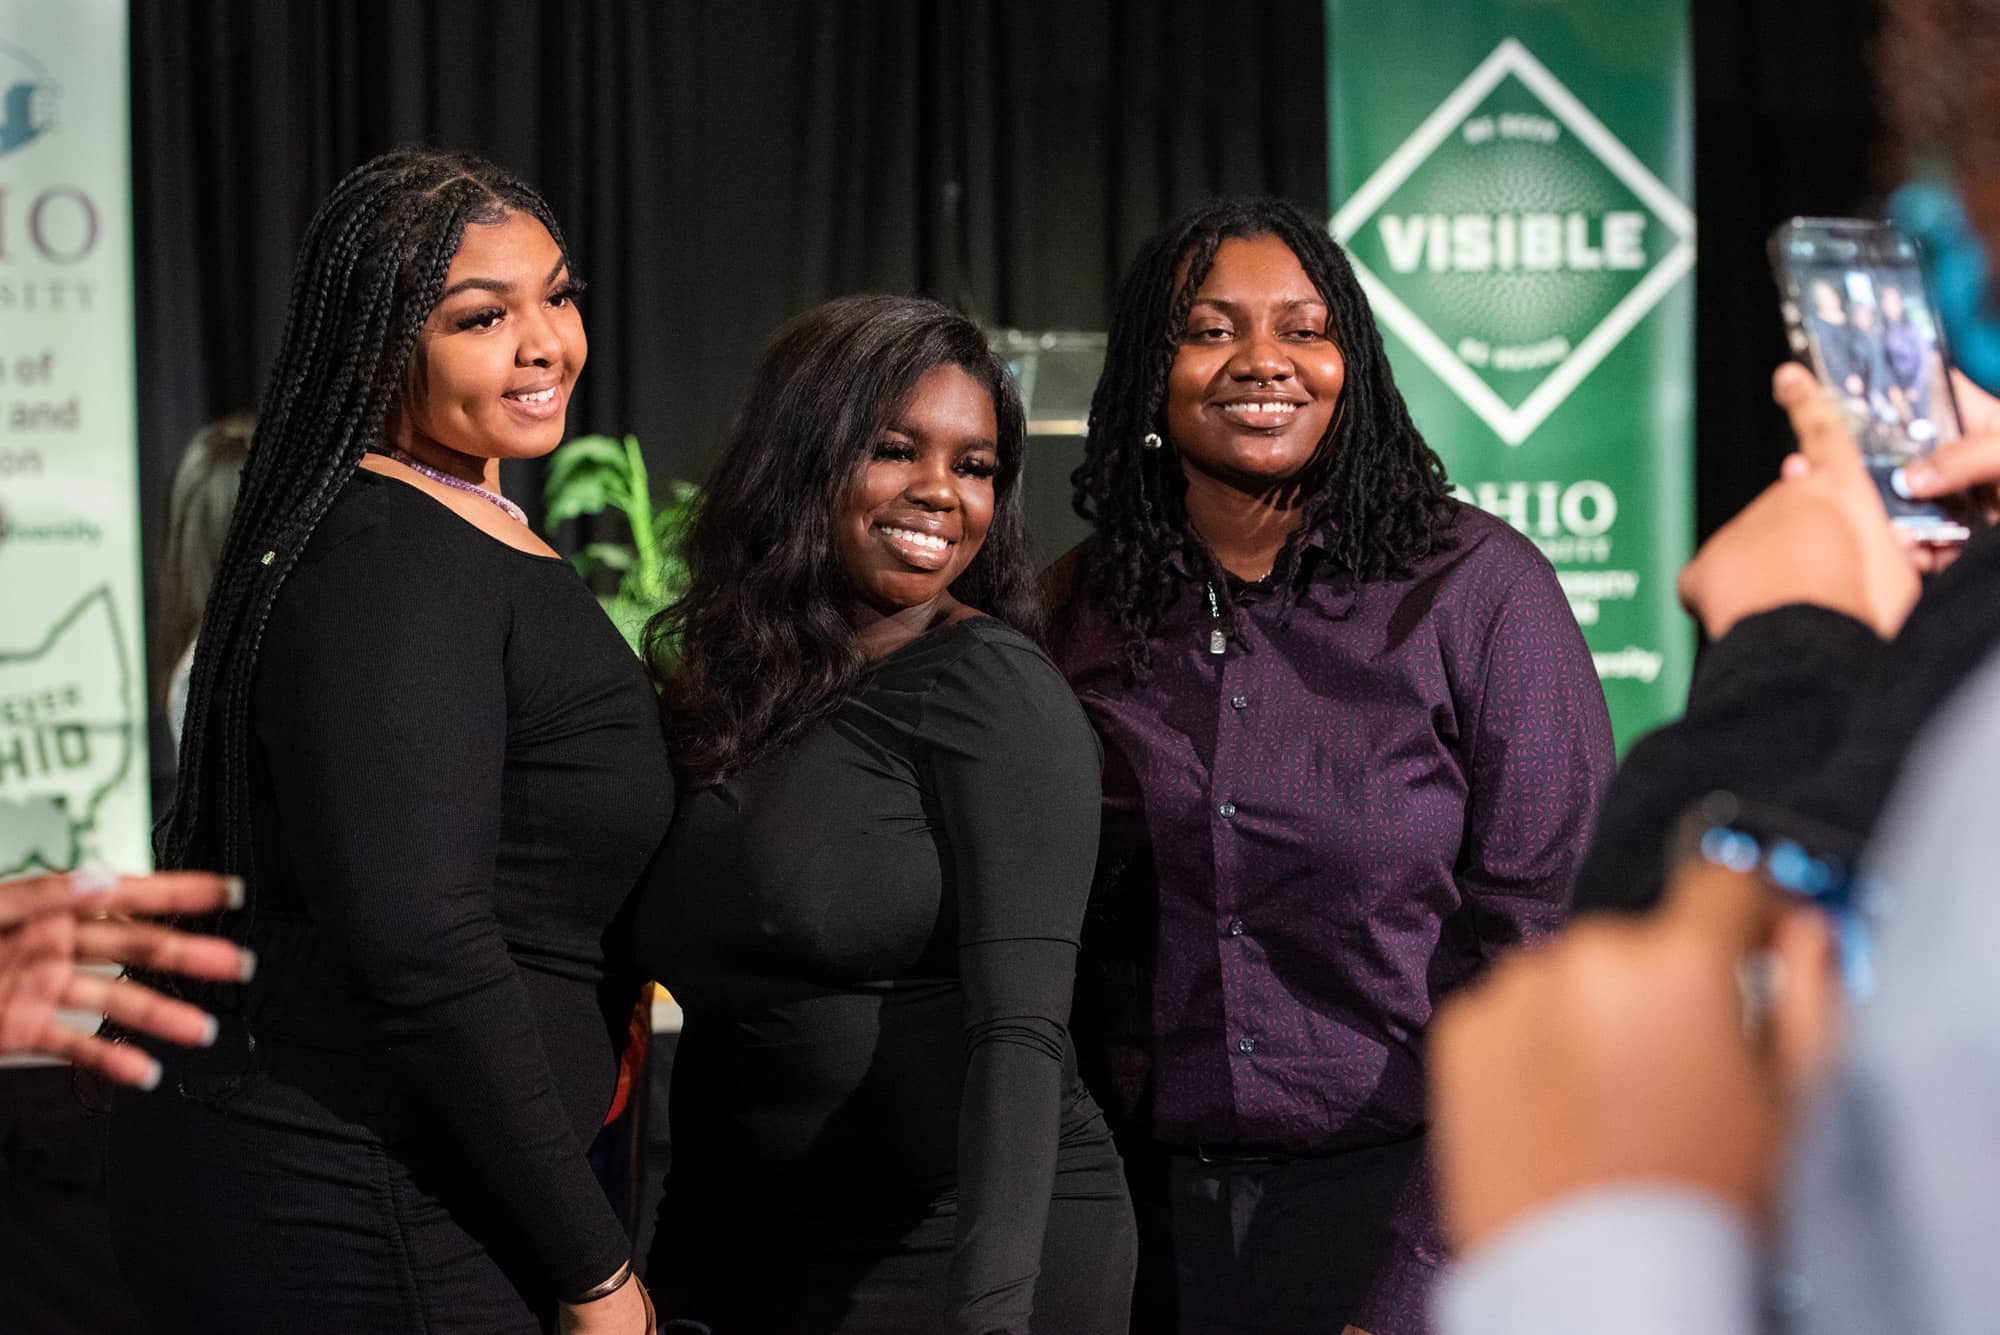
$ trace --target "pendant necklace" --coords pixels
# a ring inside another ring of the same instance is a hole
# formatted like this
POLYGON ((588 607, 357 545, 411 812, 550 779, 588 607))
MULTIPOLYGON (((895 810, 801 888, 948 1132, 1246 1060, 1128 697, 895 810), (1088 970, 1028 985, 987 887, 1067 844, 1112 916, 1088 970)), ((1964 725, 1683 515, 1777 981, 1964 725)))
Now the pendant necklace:
POLYGON ((1213 655, 1223 655, 1226 651, 1226 636, 1220 624, 1222 616, 1212 581, 1205 584, 1206 596, 1213 624, 1209 638, 1209 652, 1213 655))
POLYGON ((384 451, 385 455, 422 475, 445 486, 473 495, 495 506, 517 522, 526 525, 527 517, 519 506, 502 495, 477 484, 471 483, 425 464, 400 449, 392 447, 384 451))

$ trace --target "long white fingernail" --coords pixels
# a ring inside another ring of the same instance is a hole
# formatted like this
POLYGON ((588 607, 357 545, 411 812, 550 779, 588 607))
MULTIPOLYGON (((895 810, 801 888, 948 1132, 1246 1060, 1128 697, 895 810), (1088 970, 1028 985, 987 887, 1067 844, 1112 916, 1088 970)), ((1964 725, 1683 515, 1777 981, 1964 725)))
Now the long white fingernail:
POLYGON ((79 897, 108 890, 114 887, 119 879, 117 873, 100 863, 91 862, 80 866, 72 872, 70 878, 72 891, 79 897))
POLYGON ((219 1021, 213 1014, 204 1014, 202 1032, 197 1042, 200 1047, 213 1047, 219 1035, 219 1021))
POLYGON ((242 948, 241 953, 242 958, 239 974, 239 981, 247 983, 253 979, 257 966, 257 957, 254 951, 248 948, 242 948))
POLYGON ((157 1088, 162 1080, 163 1070, 161 1063, 156 1059, 149 1058, 149 1068, 139 1083, 138 1087, 149 1091, 157 1088))
POLYGON ((224 878, 225 892, 225 907, 231 910, 241 909, 246 902, 246 890, 244 880, 238 876, 228 876, 224 878))

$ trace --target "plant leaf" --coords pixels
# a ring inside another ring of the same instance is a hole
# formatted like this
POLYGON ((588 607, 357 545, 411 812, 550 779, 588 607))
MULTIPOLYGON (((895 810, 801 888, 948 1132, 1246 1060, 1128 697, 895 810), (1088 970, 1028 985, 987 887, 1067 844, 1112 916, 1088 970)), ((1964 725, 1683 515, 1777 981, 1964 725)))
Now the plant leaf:
POLYGON ((607 436, 584 436, 564 443, 551 455, 549 471, 545 484, 545 502, 552 503, 556 494, 570 484, 573 478, 584 475, 608 473, 622 480, 626 458, 624 450, 607 436))
POLYGON ((612 503, 610 490, 601 474, 592 473, 571 477, 561 489, 549 488, 545 493, 544 525, 551 528, 572 518, 600 512, 612 503))
POLYGON ((606 569, 622 573, 630 569, 634 559, 631 549, 623 544, 604 542, 586 544, 572 559, 581 568, 586 561, 590 564, 587 573, 601 569, 606 569))

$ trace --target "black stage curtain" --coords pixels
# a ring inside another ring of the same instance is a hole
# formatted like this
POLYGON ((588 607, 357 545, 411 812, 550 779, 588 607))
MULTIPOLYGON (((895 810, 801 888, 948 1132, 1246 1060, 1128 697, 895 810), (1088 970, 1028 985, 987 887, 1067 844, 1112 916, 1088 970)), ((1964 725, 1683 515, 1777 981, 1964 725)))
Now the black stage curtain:
MULTIPOLYGON (((863 0, 689 0, 582 3, 530 0, 149 0, 132 8, 132 39, 142 492, 149 551, 156 551, 172 466, 200 423, 255 403, 283 321, 294 249, 315 206, 342 172, 374 153, 411 141, 470 148, 522 173, 550 198, 590 287, 584 307, 593 353, 571 420, 571 430, 638 434, 655 474, 698 477, 773 326, 819 300, 860 289, 932 294, 989 321, 1021 327, 1103 328, 1117 275, 1141 239, 1182 208, 1215 193, 1273 192, 1327 210, 1321 0, 863 0)), ((509 466, 508 489, 534 508, 534 470, 509 466)), ((156 727, 156 787, 164 797, 173 762, 156 727)))
MULTIPOLYGON (((776 323, 826 296, 871 289, 935 294, 994 324, 1103 329, 1116 276, 1141 239, 1179 209, 1211 193, 1271 191, 1327 211, 1322 0, 594 0, 150 0, 132 7, 142 496, 153 551, 173 461, 199 423, 254 404, 284 316, 293 250, 313 207, 342 172, 372 153, 412 140, 473 148, 524 174, 551 198, 591 287, 585 307, 594 352, 571 429, 638 434, 656 473, 697 477, 727 424, 757 351, 776 323)), ((1769 227, 1792 213, 1846 213, 1871 203, 1877 133, 1863 53, 1876 13, 1869 0, 1694 0, 1700 265, 1696 271, 1699 527, 1706 534, 1770 478, 1787 439, 1767 396, 1768 371, 1785 353, 1762 249, 1769 227)), ((509 466, 508 488, 534 506, 535 470, 509 466)), ((173 761, 156 746, 161 795, 173 761)))
POLYGON ((1881 10, 1873 0, 1694 0, 1696 115, 1696 208, 1699 224, 1695 296, 1696 336, 1697 508, 1700 535, 1711 533, 1774 479, 1780 460, 1792 447, 1787 425, 1770 400, 1770 374, 1788 355, 1764 247, 1771 229, 1791 216, 1842 216, 1879 210, 1882 127, 1871 102, 1873 80, 1868 55, 1881 10))

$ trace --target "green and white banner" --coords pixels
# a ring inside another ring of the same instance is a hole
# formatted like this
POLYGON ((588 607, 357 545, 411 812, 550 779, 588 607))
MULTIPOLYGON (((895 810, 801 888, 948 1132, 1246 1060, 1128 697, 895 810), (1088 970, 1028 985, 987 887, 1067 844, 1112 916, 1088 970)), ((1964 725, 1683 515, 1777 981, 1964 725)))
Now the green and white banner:
POLYGON ((0 876, 98 860, 125 871, 150 866, 144 658, 135 440, 127 11, 125 0, 0 0, 0 876))
POLYGON ((1621 747, 1682 710, 1691 668, 1694 634, 1675 598, 1675 576, 1692 543, 1692 77, 1686 5, 1668 0, 1327 0, 1328 90, 1334 235, 1348 248, 1373 305, 1413 419, 1444 459, 1460 496, 1505 519, 1537 543, 1555 566, 1595 658, 1621 747))

